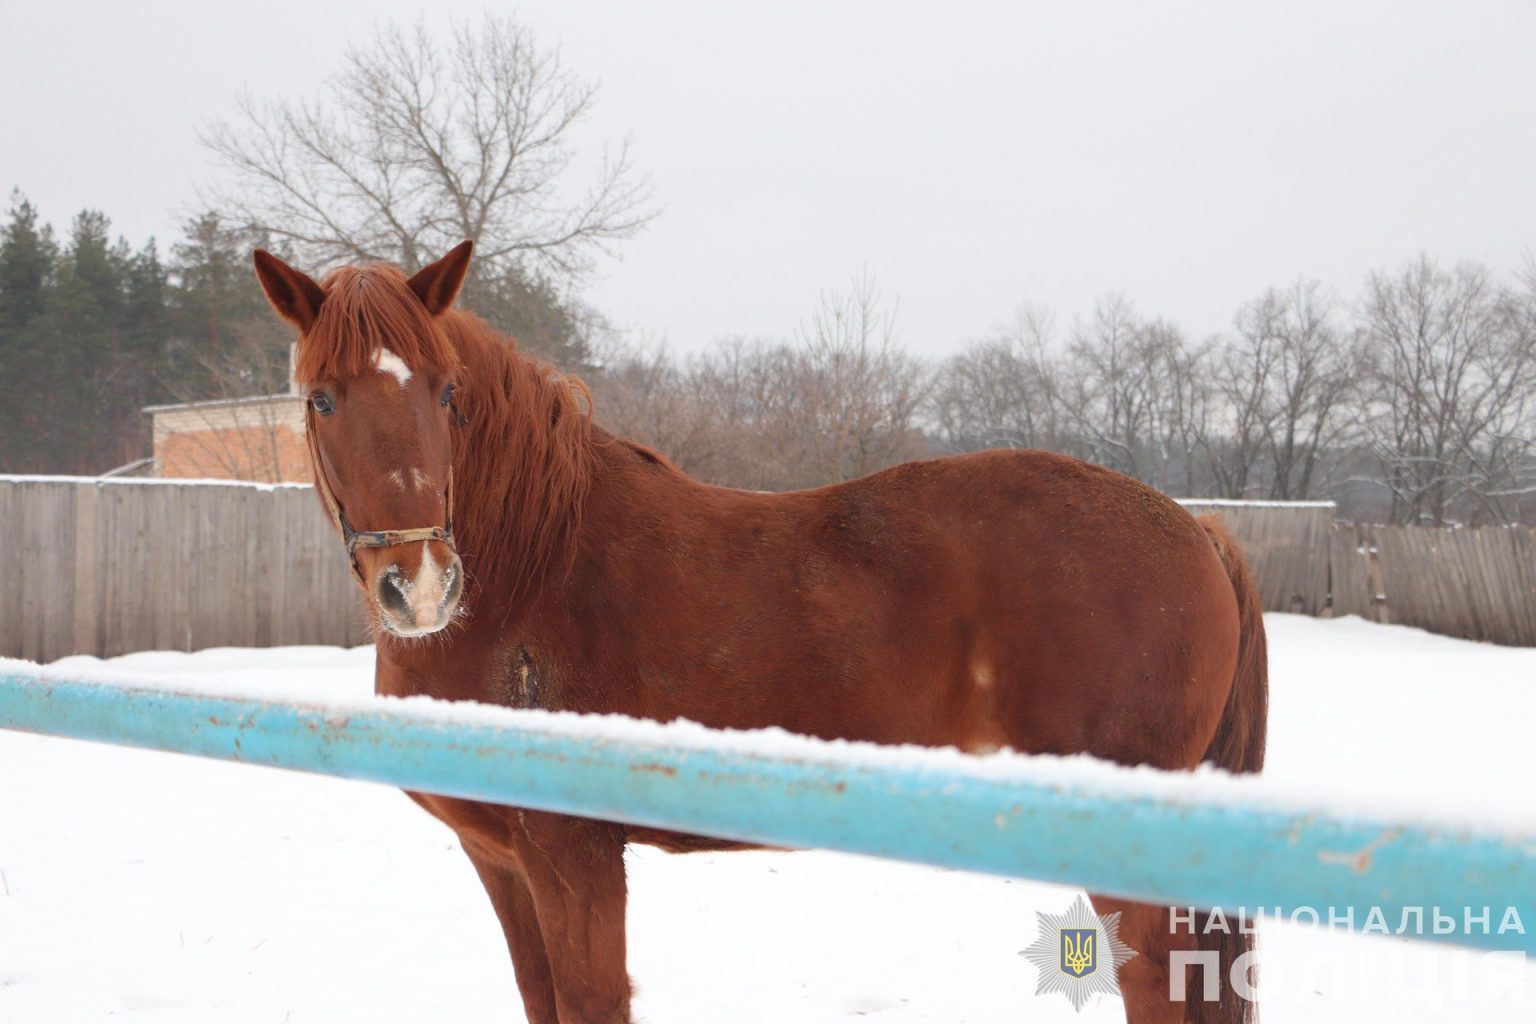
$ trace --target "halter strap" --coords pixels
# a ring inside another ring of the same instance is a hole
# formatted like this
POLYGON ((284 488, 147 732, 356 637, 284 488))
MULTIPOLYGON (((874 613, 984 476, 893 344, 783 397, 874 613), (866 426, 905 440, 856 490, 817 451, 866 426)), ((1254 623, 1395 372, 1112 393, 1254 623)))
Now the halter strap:
POLYGON ((353 575, 360 586, 367 586, 357 558, 358 548, 381 548, 419 541, 435 540, 453 546, 452 518, 454 487, 452 464, 449 466, 445 505, 445 525, 398 530, 358 531, 350 525, 329 483, 320 455, 314 421, 314 412, 311 406, 306 412, 305 424, 307 442, 315 475, 316 486, 330 515, 341 531, 347 550, 353 575))

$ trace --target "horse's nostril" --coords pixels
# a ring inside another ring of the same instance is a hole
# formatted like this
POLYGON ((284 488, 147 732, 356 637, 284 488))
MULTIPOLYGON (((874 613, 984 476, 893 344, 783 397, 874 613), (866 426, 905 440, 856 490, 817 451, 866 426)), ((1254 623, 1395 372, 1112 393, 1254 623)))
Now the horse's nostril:
POLYGON ((399 584, 400 572, 398 566, 392 566, 379 575, 377 598, 381 608, 398 616, 408 616, 412 612, 399 584))

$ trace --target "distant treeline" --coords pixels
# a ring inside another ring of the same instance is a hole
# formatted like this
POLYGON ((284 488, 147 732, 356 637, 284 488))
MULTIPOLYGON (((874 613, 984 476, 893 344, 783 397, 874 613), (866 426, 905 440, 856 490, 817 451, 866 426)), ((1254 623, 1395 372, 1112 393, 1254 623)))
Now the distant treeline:
MULTIPOLYGON (((113 239, 108 216, 91 209, 77 214, 63 233, 42 222, 34 205, 15 191, 0 236, 0 471, 96 475, 150 453, 148 423, 139 410, 149 404, 254 395, 286 390, 289 331, 269 310, 250 269, 250 251, 257 246, 284 251, 259 232, 231 229, 213 212, 190 218, 167 254, 152 239, 137 250, 121 237, 113 239)), ((524 337, 532 350, 568 365, 584 365, 586 326, 548 283, 511 273, 495 280, 477 280, 465 299, 496 325, 524 337)))
MULTIPOLYGON (((516 268, 468 283, 460 304, 518 337, 524 348, 586 376, 605 426, 654 446, 703 480, 759 489, 806 487, 850 478, 909 459, 992 447, 1047 448, 1106 465, 1180 496, 1295 500, 1333 497, 1351 519, 1413 523, 1536 523, 1536 264, 1508 281, 1473 263, 1446 268, 1423 256, 1394 270, 1372 273, 1348 299, 1308 281, 1266 291, 1236 311, 1229 331, 1198 341, 1168 321, 1143 315, 1123 295, 1106 296, 1087 317, 1065 325, 1033 306, 942 363, 919 360, 899 343, 889 309, 866 281, 845 294, 827 293, 793 339, 726 339, 687 359, 626 342, 567 295, 516 268)), ((105 215, 81 212, 61 239, 23 196, 15 194, 0 244, 0 471, 98 474, 149 452, 144 404, 270 393, 286 389, 288 331, 267 309, 249 269, 249 251, 267 240, 257 232, 230 229, 212 212, 192 218, 164 257, 152 240, 139 250, 111 237, 105 215)))
POLYGON ((1349 301, 1309 281, 1269 290, 1237 310, 1228 332, 1196 341, 1172 323, 1140 314, 1124 296, 1107 296, 1088 317, 1063 328, 1039 308, 1025 308, 1009 323, 939 364, 923 363, 897 344, 888 314, 867 282, 845 295, 828 295, 794 340, 729 340, 688 359, 616 345, 592 379, 600 420, 656 447, 696 475, 721 483, 767 490, 811 486, 856 476, 906 459, 995 447, 1049 449, 1109 466, 1178 496, 1284 500, 1336 498, 1344 516, 1365 521, 1432 524, 1536 522, 1536 264, 1508 281, 1473 263, 1446 268, 1423 256, 1389 272, 1372 273, 1349 301))

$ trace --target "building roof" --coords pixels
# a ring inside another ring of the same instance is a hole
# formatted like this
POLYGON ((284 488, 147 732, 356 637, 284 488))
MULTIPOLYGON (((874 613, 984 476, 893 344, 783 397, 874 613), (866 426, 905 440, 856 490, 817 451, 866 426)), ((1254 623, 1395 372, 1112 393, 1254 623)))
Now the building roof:
POLYGON ((305 402, 304 396, 284 393, 280 394, 252 396, 242 398, 205 400, 192 402, 154 405, 146 406, 141 409, 141 413, 152 414, 199 408, 230 407, 260 404, 283 401, 292 402, 305 402))

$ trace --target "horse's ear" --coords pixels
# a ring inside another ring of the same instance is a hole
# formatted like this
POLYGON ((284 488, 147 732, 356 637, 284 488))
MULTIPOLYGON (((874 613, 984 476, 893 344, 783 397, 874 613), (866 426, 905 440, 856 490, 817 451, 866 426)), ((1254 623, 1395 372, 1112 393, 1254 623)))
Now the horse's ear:
POLYGON ((451 307, 465 278, 473 248, 473 240, 465 240, 440 259, 422 269, 409 279, 408 286, 420 299, 431 315, 438 316, 451 307))
POLYGON ((253 252, 253 265, 260 284, 269 302, 282 317, 297 326, 302 334, 308 332, 315 321, 325 297, 325 292, 314 280, 265 250, 258 249, 253 252))

